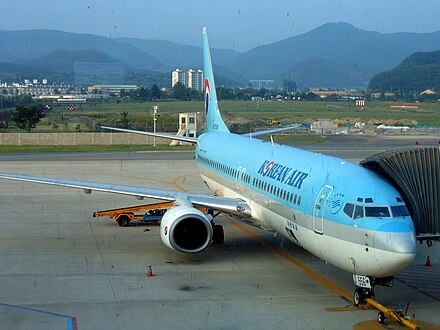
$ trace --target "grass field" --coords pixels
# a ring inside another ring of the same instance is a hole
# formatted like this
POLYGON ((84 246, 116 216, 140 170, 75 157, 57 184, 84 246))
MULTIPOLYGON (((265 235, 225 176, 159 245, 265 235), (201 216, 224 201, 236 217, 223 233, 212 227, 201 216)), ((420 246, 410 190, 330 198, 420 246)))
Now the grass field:
MULTIPOLYGON (((440 126, 440 102, 434 102, 418 103, 419 109, 411 109, 391 108, 392 102, 381 102, 377 101, 367 102, 367 106, 362 110, 351 102, 299 101, 265 101, 261 102, 243 101, 220 101, 220 107, 229 125, 236 123, 240 125, 246 124, 250 127, 257 127, 266 126, 266 120, 270 118, 286 123, 294 123, 311 122, 318 119, 329 119, 338 120, 343 123, 352 124, 359 121, 370 123, 384 123, 390 125, 423 125, 440 126)), ((54 123, 58 124, 57 132, 75 131, 79 117, 89 117, 96 123, 108 125, 117 125, 123 111, 127 111, 135 129, 152 129, 151 107, 158 104, 160 116, 157 123, 159 130, 177 130, 177 114, 183 112, 204 112, 204 105, 202 101, 163 102, 123 103, 103 103, 91 105, 82 105, 76 112, 69 112, 61 107, 47 113, 47 117, 37 126, 37 131, 55 131, 52 127, 54 123)), ((88 131, 92 128, 83 123, 81 127, 81 131, 88 131)))

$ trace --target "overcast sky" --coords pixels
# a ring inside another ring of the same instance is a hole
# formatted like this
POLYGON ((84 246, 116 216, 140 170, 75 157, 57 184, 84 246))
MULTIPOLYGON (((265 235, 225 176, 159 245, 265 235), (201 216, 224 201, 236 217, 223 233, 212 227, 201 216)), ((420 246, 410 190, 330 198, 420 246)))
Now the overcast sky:
POLYGON ((201 27, 207 25, 209 33, 211 46, 217 48, 229 48, 244 51, 259 45, 270 43, 289 37, 307 32, 325 23, 332 22, 346 22, 362 29, 386 33, 399 32, 430 32, 440 30, 440 0, 328 0, 255 0, 251 1, 237 0, 220 1, 204 0, 76 0, 72 1, 50 0, 1 0, 1 9, 0 29, 9 30, 38 29, 54 29, 71 32, 95 34, 110 37, 133 37, 147 39, 164 39, 184 44, 201 45, 201 27))

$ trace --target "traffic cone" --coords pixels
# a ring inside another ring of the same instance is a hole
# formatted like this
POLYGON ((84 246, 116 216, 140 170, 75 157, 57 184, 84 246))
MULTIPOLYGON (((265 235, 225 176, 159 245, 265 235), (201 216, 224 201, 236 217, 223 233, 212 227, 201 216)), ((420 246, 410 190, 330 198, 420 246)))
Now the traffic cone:
POLYGON ((148 267, 147 273, 147 277, 152 277, 153 275, 152 268, 150 264, 148 267))
POLYGON ((427 257, 426 261, 425 266, 431 266, 430 257, 431 256, 427 256, 427 257))

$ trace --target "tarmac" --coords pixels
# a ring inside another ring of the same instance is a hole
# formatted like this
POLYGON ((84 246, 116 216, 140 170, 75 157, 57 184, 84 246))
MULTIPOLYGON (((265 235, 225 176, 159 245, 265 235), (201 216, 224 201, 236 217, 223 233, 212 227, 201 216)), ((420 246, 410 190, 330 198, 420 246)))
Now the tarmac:
MULTIPOLYGON (((95 211, 141 204, 150 201, 138 201, 131 197, 95 192, 88 196, 79 190, 0 180, 0 329, 244 329, 338 329, 385 328, 376 322, 376 310, 354 308, 350 300, 354 287, 351 275, 315 257, 306 251, 279 236, 220 217, 218 221, 225 228, 225 243, 223 247, 213 247, 200 254, 188 255, 172 251, 161 242, 157 226, 132 225, 123 229, 110 219, 91 217, 95 211), (147 269, 150 264, 155 276, 147 277, 147 269)), ((44 176, 171 189, 185 189, 193 192, 210 193, 197 173, 191 152, 141 152, 135 153, 72 154, 44 154, 12 155, 1 155, 0 171, 44 176)), ((409 301, 409 315, 416 314, 417 320, 431 323, 429 329, 440 329, 440 245, 437 241, 435 246, 418 245, 418 254, 412 265, 397 275, 393 288, 376 287, 376 298, 381 304, 405 309, 409 301), (424 266, 428 255, 432 266, 424 266)), ((414 144, 413 139, 337 139, 318 145, 302 146, 316 151, 332 153, 357 161, 371 154, 391 148, 414 144)), ((421 145, 437 145, 438 137, 424 140, 421 145)), ((397 324, 387 320, 387 329, 401 329, 397 324)))

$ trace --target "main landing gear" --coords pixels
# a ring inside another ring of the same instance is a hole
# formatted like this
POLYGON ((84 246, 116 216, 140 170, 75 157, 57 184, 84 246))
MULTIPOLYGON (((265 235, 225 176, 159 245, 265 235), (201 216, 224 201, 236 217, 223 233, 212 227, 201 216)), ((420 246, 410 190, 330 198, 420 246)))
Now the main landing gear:
POLYGON ((212 209, 209 209, 207 213, 212 217, 211 222, 213 229, 212 245, 223 245, 224 243, 224 230, 222 225, 218 225, 214 223, 214 218, 220 214, 220 212, 219 212, 215 214, 214 213, 212 209))

